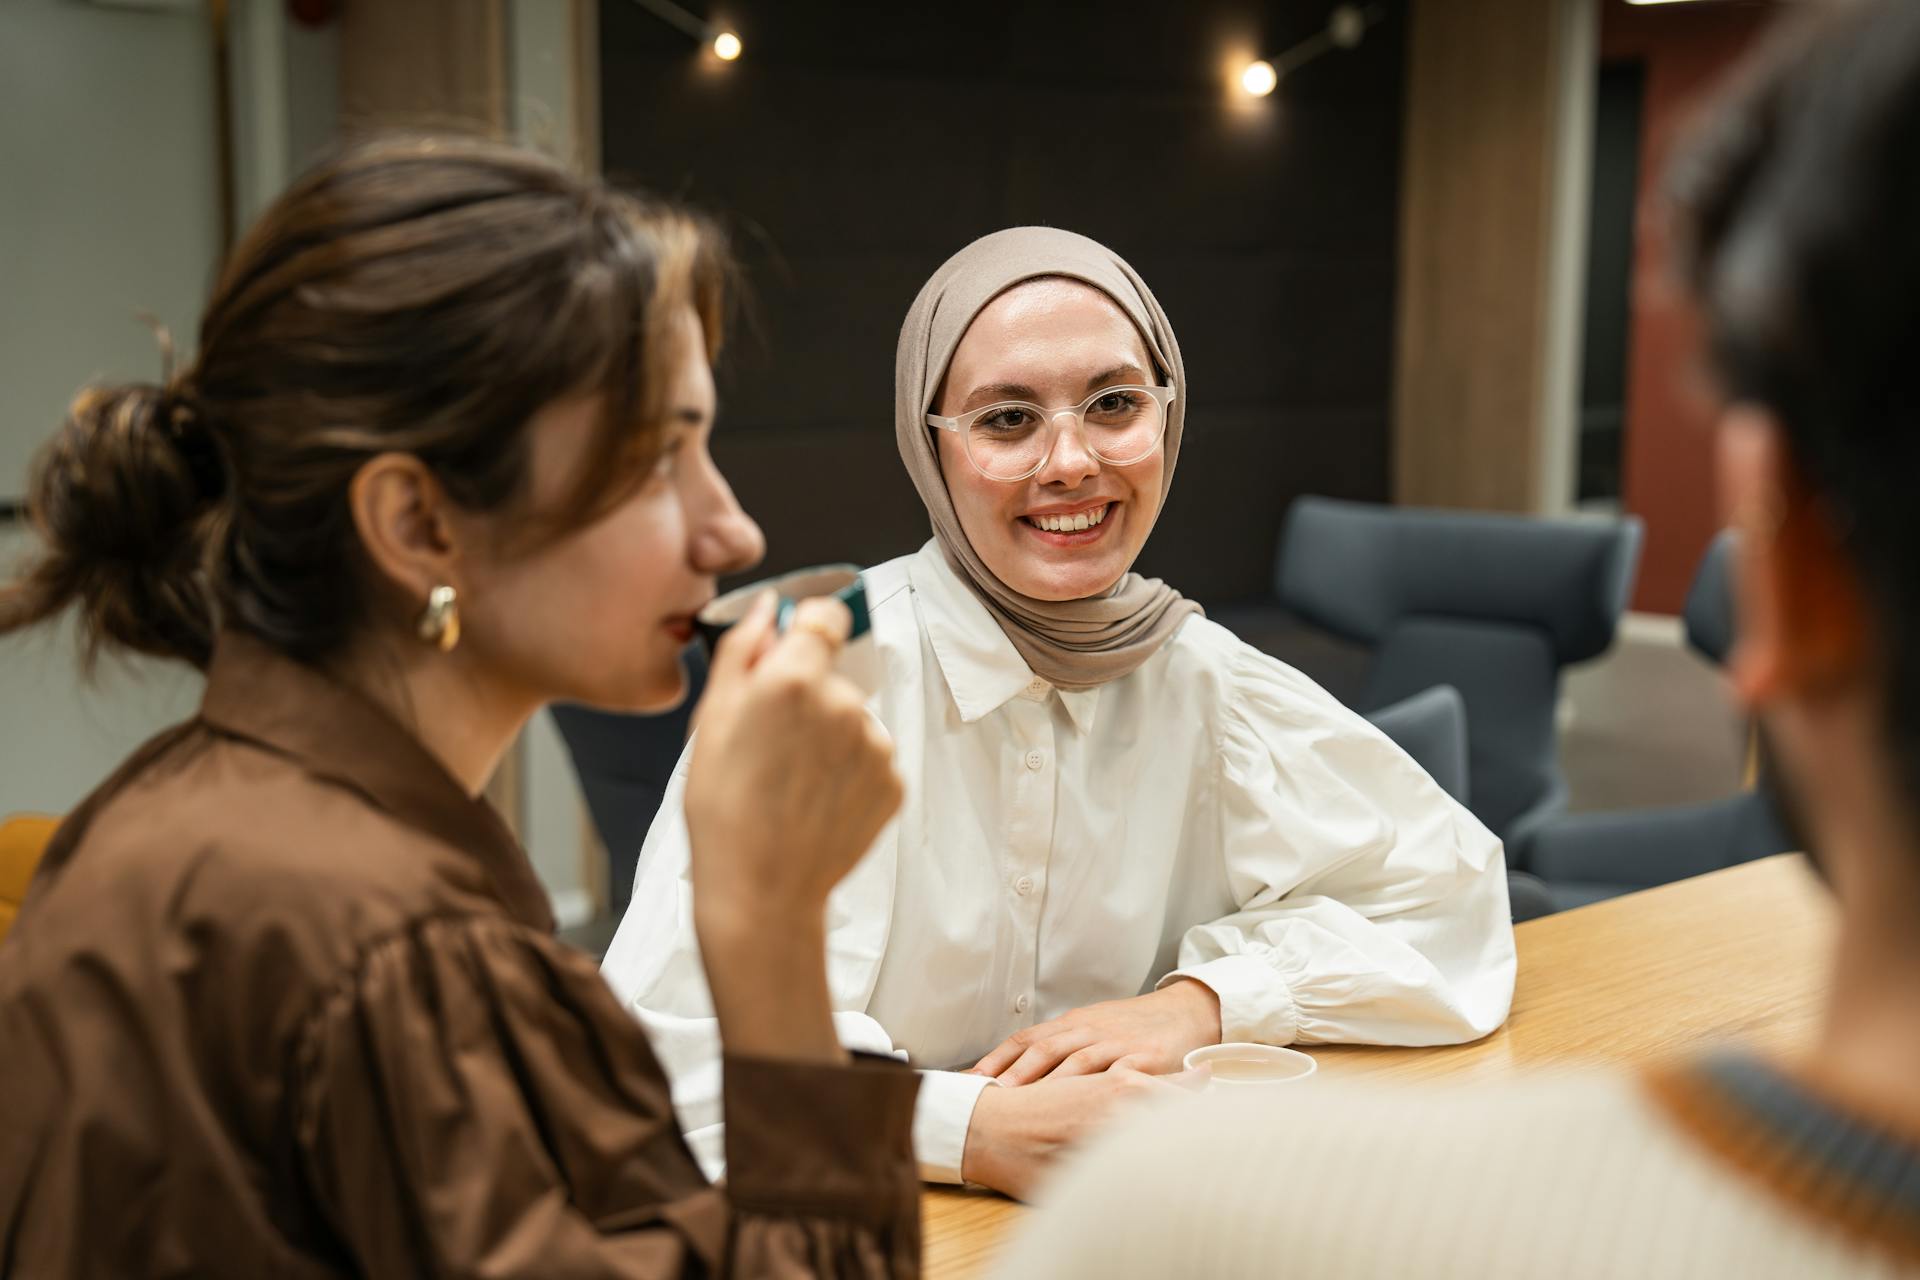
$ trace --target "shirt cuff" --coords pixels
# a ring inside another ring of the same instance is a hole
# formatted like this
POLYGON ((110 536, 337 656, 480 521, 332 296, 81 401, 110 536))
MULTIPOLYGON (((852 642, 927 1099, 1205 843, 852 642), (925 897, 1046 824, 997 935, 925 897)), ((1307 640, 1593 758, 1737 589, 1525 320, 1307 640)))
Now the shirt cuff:
POLYGON ((1229 955, 1171 972, 1156 984, 1156 990, 1183 978, 1195 979, 1212 989, 1219 999, 1222 1042, 1249 1042, 1284 1046, 1297 1040, 1301 1018, 1291 990, 1273 967, 1258 957, 1246 955, 1229 955))
POLYGON ((734 1202, 764 1211, 825 1214, 885 1224, 893 1220, 900 1194, 918 1194, 911 1135, 918 1075, 895 1059, 857 1054, 845 1065, 823 1065, 761 1059, 726 1054, 723 1063, 728 1195, 734 1202))
POLYGON ((972 1112, 982 1089, 995 1083, 988 1077, 949 1071, 922 1071, 921 1087, 913 1121, 913 1140, 922 1179, 931 1182, 962 1183, 962 1165, 972 1112))

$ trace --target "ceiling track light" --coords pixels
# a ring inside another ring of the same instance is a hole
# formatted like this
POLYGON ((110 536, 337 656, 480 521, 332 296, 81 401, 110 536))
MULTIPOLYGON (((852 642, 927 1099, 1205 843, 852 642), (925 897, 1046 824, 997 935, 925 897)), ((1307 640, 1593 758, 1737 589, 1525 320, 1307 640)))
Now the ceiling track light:
POLYGON ((671 0, 633 0, 637 5, 662 21, 686 34, 709 50, 719 61, 732 62, 741 56, 743 45, 737 33, 703 19, 671 0))
POLYGON ((1351 50, 1361 43, 1368 28, 1386 17, 1384 5, 1377 3, 1364 4, 1340 4, 1332 10, 1323 29, 1273 58, 1253 61, 1244 67, 1239 78, 1240 88, 1251 97, 1264 97, 1270 94, 1282 79, 1331 50, 1351 50))

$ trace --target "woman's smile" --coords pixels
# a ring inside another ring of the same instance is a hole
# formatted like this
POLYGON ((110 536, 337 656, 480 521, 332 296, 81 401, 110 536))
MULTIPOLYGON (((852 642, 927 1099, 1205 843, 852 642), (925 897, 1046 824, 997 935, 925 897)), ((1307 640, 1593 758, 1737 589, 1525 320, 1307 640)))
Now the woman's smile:
POLYGON ((1103 499, 1093 503, 1057 504, 1035 509, 1017 517, 1015 522, 1028 535, 1047 547, 1075 549, 1093 545, 1108 537, 1122 523, 1119 517, 1120 502, 1110 499, 1103 499))

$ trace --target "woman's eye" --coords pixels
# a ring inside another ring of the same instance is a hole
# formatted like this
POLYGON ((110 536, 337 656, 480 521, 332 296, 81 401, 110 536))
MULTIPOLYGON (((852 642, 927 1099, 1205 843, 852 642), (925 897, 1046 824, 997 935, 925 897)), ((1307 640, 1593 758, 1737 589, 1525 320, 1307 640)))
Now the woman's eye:
POLYGON ((686 443, 685 433, 676 433, 663 443, 652 470, 652 476, 664 479, 670 479, 676 474, 680 457, 686 443))
POLYGON ((1091 411, 1096 414, 1109 417, 1129 415, 1140 410, 1142 397, 1138 392, 1122 391, 1115 391, 1102 394, 1093 404, 1091 411))
POLYGON ((1031 425, 1032 415, 1026 410, 1015 407, 1009 407, 994 410, 975 420, 975 428, 993 432, 1003 432, 1018 431, 1031 425))

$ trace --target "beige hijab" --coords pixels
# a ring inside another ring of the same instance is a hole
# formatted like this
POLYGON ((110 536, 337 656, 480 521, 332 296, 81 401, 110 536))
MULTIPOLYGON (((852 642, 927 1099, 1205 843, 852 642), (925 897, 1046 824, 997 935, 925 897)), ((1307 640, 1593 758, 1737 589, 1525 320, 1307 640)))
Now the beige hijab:
POLYGON ((1175 390, 1165 436, 1161 505, 1170 489, 1180 446, 1187 394, 1183 362, 1171 325, 1147 286, 1126 262, 1092 239, 1052 227, 1017 227, 994 233, 973 242, 944 263, 921 290, 903 324, 896 359, 896 437, 901 456, 931 519, 933 531, 951 565, 987 607, 1031 670, 1060 689, 1087 689, 1127 675, 1148 660, 1198 606, 1161 581, 1128 572, 1103 596, 1061 602, 1043 601, 1016 592, 995 576, 966 538, 955 511, 926 419, 962 335, 985 304, 1012 286, 1034 277, 1061 276, 1083 281, 1111 297, 1134 322, 1158 368, 1175 390))

